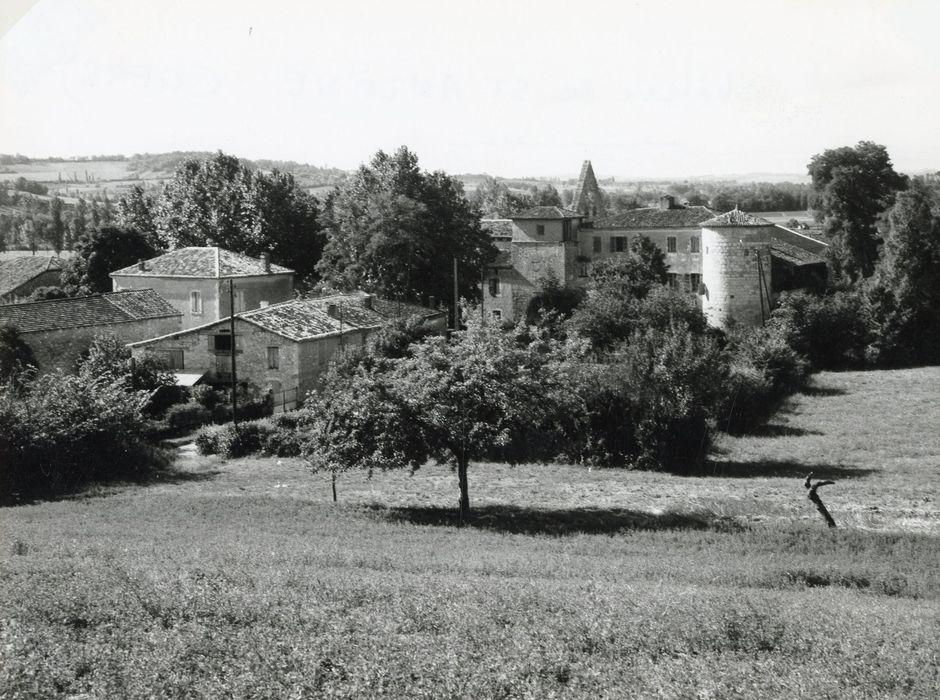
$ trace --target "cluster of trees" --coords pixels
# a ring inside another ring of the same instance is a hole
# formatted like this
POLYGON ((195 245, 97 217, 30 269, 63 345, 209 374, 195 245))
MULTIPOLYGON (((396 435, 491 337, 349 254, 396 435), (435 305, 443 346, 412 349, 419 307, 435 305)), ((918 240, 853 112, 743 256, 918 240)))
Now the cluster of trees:
MULTIPOLYGON (((843 326, 853 328, 854 354, 879 365, 930 364, 940 361, 940 316, 936 311, 940 297, 940 183, 934 178, 908 178, 895 171, 884 146, 870 142, 861 142, 855 146, 831 149, 813 157, 809 165, 816 199, 816 212, 830 244, 830 265, 838 294, 824 301, 831 306, 817 311, 824 317, 836 314, 843 326)), ((821 337, 825 337, 824 327, 820 328, 821 337)))
POLYGON ((563 206, 571 203, 571 194, 565 202, 557 189, 551 183, 523 185, 512 189, 511 182, 484 175, 473 192, 469 195, 469 200, 479 211, 484 216, 492 218, 505 218, 535 206, 563 206))
POLYGON ((64 250, 72 250, 74 245, 89 231, 101 226, 107 226, 115 220, 116 208, 105 193, 100 200, 96 195, 89 200, 79 198, 74 206, 68 206, 59 197, 45 198, 0 189, 0 205, 8 205, 12 211, 0 212, 0 249, 24 249, 34 251, 47 247, 59 254, 64 250))

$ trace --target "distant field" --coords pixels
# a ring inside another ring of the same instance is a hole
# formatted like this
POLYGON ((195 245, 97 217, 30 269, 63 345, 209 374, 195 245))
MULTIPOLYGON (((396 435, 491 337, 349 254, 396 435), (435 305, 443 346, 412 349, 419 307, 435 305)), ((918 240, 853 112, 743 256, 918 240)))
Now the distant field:
POLYGON ((940 367, 905 371, 821 374, 812 390, 796 397, 759 437, 722 439, 707 470, 695 477, 559 466, 472 465, 470 476, 475 521, 466 529, 455 528, 456 478, 447 468, 430 467, 408 474, 341 475, 338 505, 330 502, 329 478, 309 475, 298 460, 182 457, 176 471, 149 485, 102 487, 76 499, 0 509, 0 697, 345 697, 433 698, 808 697, 936 698, 940 689, 940 430, 940 367), (838 482, 820 491, 841 528, 829 531, 806 498, 802 479, 808 471, 838 482))
POLYGON ((44 183, 58 183, 60 174, 63 182, 77 178, 79 184, 85 183, 85 172, 96 180, 120 180, 129 179, 128 161, 52 161, 27 164, 21 164, 4 166, 2 170, 9 170, 14 172, 0 172, 0 181, 14 180, 22 176, 28 179, 44 183))

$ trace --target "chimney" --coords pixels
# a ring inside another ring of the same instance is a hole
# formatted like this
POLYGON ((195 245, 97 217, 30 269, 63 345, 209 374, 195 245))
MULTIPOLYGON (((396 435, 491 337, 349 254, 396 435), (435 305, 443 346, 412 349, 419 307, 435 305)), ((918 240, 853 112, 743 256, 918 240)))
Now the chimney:
POLYGON ((364 309, 372 310, 374 306, 373 302, 374 298, 374 294, 365 294, 362 299, 362 305, 364 309))
POLYGON ((338 306, 334 303, 329 303, 326 310, 328 315, 331 317, 336 318, 338 317, 338 306))
POLYGON ((142 272, 146 271, 146 265, 144 260, 143 259, 139 259, 137 264, 138 268, 138 270, 142 272))
POLYGON ((267 274, 271 272, 270 254, 266 252, 262 254, 262 259, 264 268, 264 272, 267 274))

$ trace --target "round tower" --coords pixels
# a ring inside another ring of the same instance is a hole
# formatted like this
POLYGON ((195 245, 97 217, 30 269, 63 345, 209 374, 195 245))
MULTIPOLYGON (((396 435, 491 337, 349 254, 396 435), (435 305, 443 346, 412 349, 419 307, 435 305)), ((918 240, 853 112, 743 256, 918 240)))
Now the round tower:
POLYGON ((703 310, 710 325, 725 329, 731 321, 750 326, 760 326, 769 315, 771 294, 771 265, 770 248, 775 228, 771 222, 735 209, 702 223, 702 254, 703 310))

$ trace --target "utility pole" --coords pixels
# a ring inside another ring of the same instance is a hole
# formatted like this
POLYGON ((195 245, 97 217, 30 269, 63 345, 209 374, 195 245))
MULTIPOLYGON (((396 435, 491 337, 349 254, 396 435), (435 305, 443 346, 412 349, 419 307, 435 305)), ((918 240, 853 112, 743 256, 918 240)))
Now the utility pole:
POLYGON ((236 365, 236 351, 234 295, 234 281, 230 277, 229 284, 230 308, 231 360, 231 395, 233 424, 236 430, 238 425, 237 412, 237 388, 236 365))

